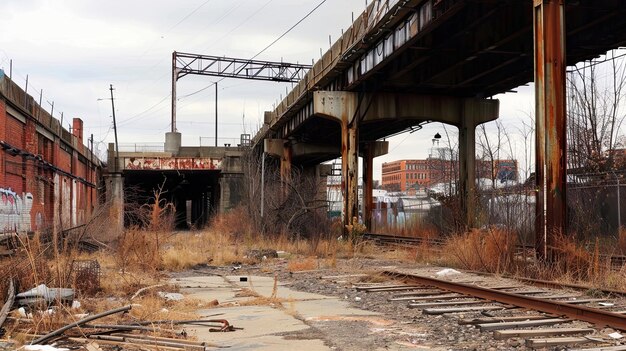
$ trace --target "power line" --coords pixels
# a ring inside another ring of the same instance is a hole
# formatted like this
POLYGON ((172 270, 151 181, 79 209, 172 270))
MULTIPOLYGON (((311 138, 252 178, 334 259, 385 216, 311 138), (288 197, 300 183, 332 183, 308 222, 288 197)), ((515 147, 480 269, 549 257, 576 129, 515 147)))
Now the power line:
MULTIPOLYGON (((251 61, 263 53, 279 41, 294 29, 305 20, 312 14, 328 0, 323 0, 302 18, 276 39, 256 54, 250 58, 251 61)), ((220 82, 227 78, 225 77, 207 86, 192 93, 186 95, 180 98, 189 97, 199 93, 220 82)))
POLYGON ((309 12, 301 19, 295 24, 282 34, 275 40, 255 55, 251 58, 250 59, 250 60, 254 59, 264 52, 272 46, 289 33, 296 27, 305 20, 320 7, 328 0, 322 0, 318 5, 309 12))
POLYGON ((206 1, 197 7, 174 25, 166 31, 166 33, 172 30, 182 23, 197 12, 199 10, 207 4, 213 0, 208 0, 206 1))

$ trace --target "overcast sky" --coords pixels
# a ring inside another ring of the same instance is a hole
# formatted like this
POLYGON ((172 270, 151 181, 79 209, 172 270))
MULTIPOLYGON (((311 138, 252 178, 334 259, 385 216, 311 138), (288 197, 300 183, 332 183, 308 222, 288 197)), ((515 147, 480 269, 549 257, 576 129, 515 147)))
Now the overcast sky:
MULTIPOLYGON (((171 55, 173 51, 244 58, 251 57, 268 45, 316 6, 321 0, 184 0, 175 2, 160 0, 120 0, 98 1, 74 0, 4 0, 1 8, 3 17, 0 26, 0 67, 9 72, 9 60, 13 59, 13 80, 23 88, 29 75, 29 93, 37 97, 43 89, 43 106, 50 112, 50 103, 54 102, 54 114, 57 119, 63 111, 65 128, 73 116, 84 119, 85 138, 92 134, 101 153, 113 139, 109 85, 114 84, 119 143, 122 147, 132 144, 163 144, 165 132, 170 130, 171 55)), ((365 0, 329 0, 299 26, 261 55, 257 59, 307 63, 319 59, 321 47, 326 52, 330 35, 333 41, 351 24, 352 13, 357 17, 365 7, 365 0)), ((254 133, 262 120, 264 111, 270 111, 291 84, 228 79, 219 84, 219 120, 220 144, 228 142, 234 144, 242 132, 254 133)), ((178 81, 178 130, 183 136, 183 145, 214 145, 214 87, 190 96, 185 96, 212 84, 216 78, 188 76, 178 81)), ((400 159, 426 158, 435 133, 445 134, 443 126, 438 122, 412 134, 403 134, 390 139, 390 154, 375 160, 375 178, 380 179, 380 163, 400 159)), ((501 120, 512 133, 516 133, 533 109, 532 87, 521 87, 516 94, 501 95, 501 120)), ((518 137, 513 151, 521 158, 524 147, 518 137)), ((449 126, 448 131, 456 139, 456 129, 449 126)))

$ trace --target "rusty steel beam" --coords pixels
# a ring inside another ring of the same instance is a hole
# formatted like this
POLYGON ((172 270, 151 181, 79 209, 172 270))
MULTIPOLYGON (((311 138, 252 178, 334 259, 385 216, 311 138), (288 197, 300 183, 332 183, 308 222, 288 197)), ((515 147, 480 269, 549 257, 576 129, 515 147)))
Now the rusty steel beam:
MULTIPOLYGON (((358 135, 357 120, 352 116, 344 115, 341 122, 342 132, 342 184, 343 206, 343 219, 344 231, 346 231, 346 226, 351 226, 355 224, 354 218, 358 218, 358 135)), ((347 112, 345 108, 343 112, 347 112)))
POLYGON ((292 171, 292 149, 288 142, 284 142, 282 149, 282 155, 280 161, 280 171, 281 181, 283 184, 283 188, 286 189, 286 184, 290 183, 291 179, 292 171))
POLYGON ((606 311, 583 306, 554 301, 492 289, 466 284, 451 282, 423 276, 409 274, 391 271, 385 271, 383 274, 399 279, 411 284, 420 284, 439 288, 447 291, 454 292, 500 303, 552 314, 586 322, 594 324, 601 327, 606 326, 616 329, 622 330, 626 330, 626 316, 606 311))
POLYGON ((364 204, 363 209, 363 217, 365 226, 371 230, 373 206, 373 163, 375 147, 376 147, 375 143, 365 143, 363 153, 363 200, 364 204))
POLYGON ((465 224, 468 229, 476 227, 475 205, 476 201, 476 195, 475 186, 476 182, 475 169, 475 131, 476 125, 473 119, 470 115, 465 114, 462 119, 462 123, 459 127, 459 184, 458 191, 460 198, 461 211, 464 217, 465 224))
POLYGON ((536 184, 537 188, 536 215, 536 249, 539 257, 548 261, 554 260, 553 246, 556 235, 566 233, 566 101, 565 83, 566 66, 564 4, 562 0, 533 0, 534 8, 535 85, 536 115, 536 184))

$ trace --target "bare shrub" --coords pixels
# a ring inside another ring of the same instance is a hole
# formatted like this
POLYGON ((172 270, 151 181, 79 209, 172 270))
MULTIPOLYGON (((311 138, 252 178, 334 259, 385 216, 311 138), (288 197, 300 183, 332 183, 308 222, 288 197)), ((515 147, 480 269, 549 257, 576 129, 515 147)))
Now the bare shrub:
POLYGON ((516 236, 507 231, 498 229, 489 229, 487 230, 473 230, 467 233, 456 235, 446 240, 442 252, 450 257, 450 261, 465 269, 476 270, 480 270, 488 272, 504 272, 509 271, 513 268, 516 240, 516 236))

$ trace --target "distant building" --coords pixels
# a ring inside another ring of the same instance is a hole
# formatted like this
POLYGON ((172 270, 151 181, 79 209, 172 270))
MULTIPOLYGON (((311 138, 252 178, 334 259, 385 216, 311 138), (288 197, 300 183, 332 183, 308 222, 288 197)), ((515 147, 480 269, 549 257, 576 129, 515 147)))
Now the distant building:
MULTIPOLYGON (((382 164, 382 188, 389 191, 407 192, 443 183, 454 183, 458 175, 458 162, 455 160, 436 158, 430 158, 419 160, 399 160, 382 164)), ((476 178, 482 178, 493 179, 497 181, 516 181, 518 178, 518 168, 516 160, 496 160, 492 162, 484 160, 476 160, 476 178)))

